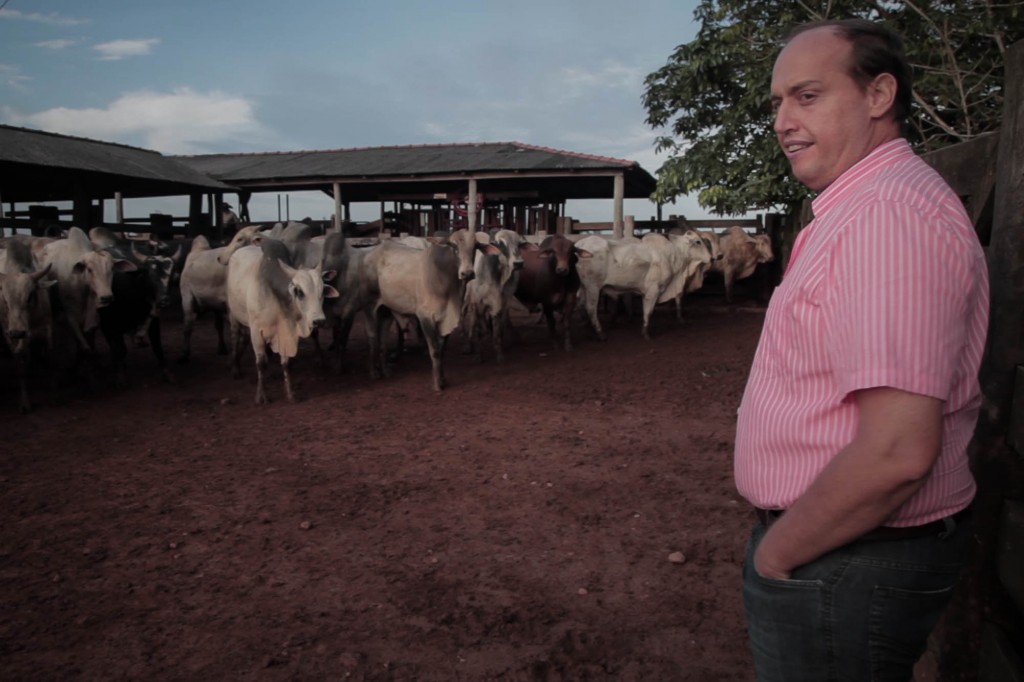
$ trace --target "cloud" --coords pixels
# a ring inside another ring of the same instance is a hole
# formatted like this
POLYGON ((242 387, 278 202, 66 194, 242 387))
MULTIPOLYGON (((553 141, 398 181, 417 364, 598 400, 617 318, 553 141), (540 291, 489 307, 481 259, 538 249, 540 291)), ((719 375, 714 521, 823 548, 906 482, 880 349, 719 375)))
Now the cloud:
POLYGON ((627 88, 632 89, 639 89, 643 82, 645 74, 641 69, 618 63, 610 63, 596 69, 588 69, 580 67, 562 67, 561 74, 563 84, 576 91, 586 89, 596 88, 617 89, 627 88))
POLYGON ((161 42, 159 38, 151 38, 149 39, 121 40, 116 40, 98 44, 93 46, 93 49, 100 53, 99 60, 119 60, 126 57, 146 55, 151 53, 153 47, 161 42))
POLYGON ((141 91, 124 94, 105 108, 76 108, 58 107, 24 116, 5 108, 2 113, 8 122, 54 132, 102 140, 136 145, 169 154, 193 154, 228 148, 236 152, 238 147, 250 146, 251 140, 264 134, 262 128, 255 119, 252 106, 246 99, 217 91, 200 93, 188 88, 180 88, 170 92, 141 91))
POLYGON ((62 15, 55 13, 44 14, 40 13, 24 13, 17 10, 9 9, 4 9, 0 11, 0 19, 20 20, 53 25, 66 26, 70 26, 81 25, 89 23, 89 19, 81 19, 62 15))
POLYGON ((69 39, 54 39, 38 42, 34 44, 37 47, 59 50, 74 45, 77 41, 69 39))
POLYGON ((31 80, 31 77, 24 75, 19 67, 5 64, 0 64, 0 84, 17 89, 24 89, 27 82, 31 80))

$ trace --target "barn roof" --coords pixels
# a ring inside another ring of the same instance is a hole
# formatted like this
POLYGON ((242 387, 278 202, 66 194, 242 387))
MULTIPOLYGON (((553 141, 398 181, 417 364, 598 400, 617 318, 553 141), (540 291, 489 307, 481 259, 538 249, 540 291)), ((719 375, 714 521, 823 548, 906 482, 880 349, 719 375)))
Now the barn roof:
POLYGON ((410 195, 464 190, 467 179, 473 177, 482 181, 481 190, 491 193, 525 194, 529 189, 538 196, 556 199, 610 198, 612 194, 612 176, 622 173, 625 178, 625 196, 629 198, 648 198, 655 187, 656 180, 635 161, 564 151, 515 142, 471 143, 374 147, 286 152, 201 155, 174 157, 195 169, 227 183, 252 191, 295 189, 317 189, 330 192, 332 182, 340 182, 345 200, 364 201, 410 195))
POLYGON ((233 191, 234 188, 212 178, 174 158, 146 149, 0 124, 0 195, 4 201, 26 202, 72 200, 78 192, 93 198, 112 198, 116 191, 127 197, 175 196, 198 191, 233 191))

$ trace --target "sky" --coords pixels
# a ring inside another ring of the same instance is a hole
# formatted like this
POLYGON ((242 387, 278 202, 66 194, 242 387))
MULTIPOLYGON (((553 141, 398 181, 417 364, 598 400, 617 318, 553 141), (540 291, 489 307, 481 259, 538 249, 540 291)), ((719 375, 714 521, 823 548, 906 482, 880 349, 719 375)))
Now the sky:
MULTIPOLYGON (((424 144, 510 141, 636 161, 654 176, 664 159, 654 153, 655 130, 646 125, 642 101, 644 77, 666 64, 675 46, 693 40, 699 25, 692 19, 697 0, 295 0, 290 2, 206 0, 0 0, 0 123, 138 146, 167 154, 255 152, 424 144)), ((308 191, 281 197, 292 219, 330 217, 334 200, 308 191)), ((126 200, 125 215, 144 215, 151 211, 188 215, 187 199, 126 200)), ((611 221, 613 208, 611 201, 569 201, 566 213, 584 221, 611 221)), ((249 207, 253 221, 278 219, 277 195, 255 195, 249 207)), ((693 219, 713 217, 690 196, 663 207, 663 216, 678 214, 693 219)), ((625 212, 644 220, 656 214, 656 205, 646 200, 626 200, 625 212)), ((353 204, 354 220, 377 219, 380 205, 353 204)))

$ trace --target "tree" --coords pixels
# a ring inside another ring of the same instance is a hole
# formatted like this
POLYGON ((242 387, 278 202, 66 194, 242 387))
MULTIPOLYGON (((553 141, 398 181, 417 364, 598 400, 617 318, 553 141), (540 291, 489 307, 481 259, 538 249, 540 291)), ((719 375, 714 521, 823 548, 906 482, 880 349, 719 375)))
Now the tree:
POLYGON ((676 48, 666 65, 646 78, 643 101, 649 126, 669 131, 656 139, 656 151, 670 153, 660 170, 654 200, 664 203, 681 194, 697 193, 699 204, 719 215, 735 215, 758 209, 780 208, 792 213, 810 192, 789 179, 789 167, 776 142, 769 99, 771 68, 789 28, 810 20, 858 17, 881 21, 903 34, 908 56, 915 69, 915 88, 908 137, 922 151, 943 147, 998 128, 1001 114, 1005 46, 1024 37, 1024 2, 984 0, 922 0, 874 2, 843 0, 703 0, 694 13, 701 26, 696 39, 676 48))

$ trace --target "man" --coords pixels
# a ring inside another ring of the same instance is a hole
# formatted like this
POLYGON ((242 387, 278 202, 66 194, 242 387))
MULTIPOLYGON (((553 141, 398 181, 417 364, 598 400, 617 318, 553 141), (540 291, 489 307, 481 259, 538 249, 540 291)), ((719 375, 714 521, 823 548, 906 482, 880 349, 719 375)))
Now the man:
POLYGON ((966 454, 981 402, 977 376, 988 327, 988 281, 984 255, 961 203, 940 177, 913 153, 900 133, 911 102, 911 77, 899 37, 871 21, 853 20, 808 24, 794 31, 775 63, 771 86, 776 134, 796 178, 818 194, 812 203, 815 219, 799 234, 783 281, 772 297, 738 417, 735 459, 736 487, 755 506, 759 520, 750 539, 744 571, 744 598, 759 681, 908 680, 970 552, 972 536, 968 507, 976 491, 966 454))
POLYGON ((233 235, 237 230, 239 226, 239 219, 232 206, 226 202, 222 202, 221 205, 223 227, 226 235, 233 235))

